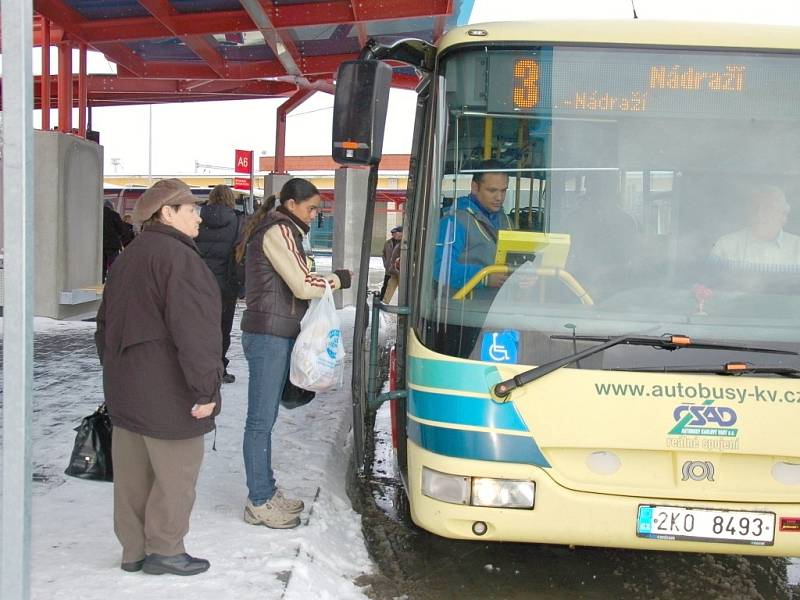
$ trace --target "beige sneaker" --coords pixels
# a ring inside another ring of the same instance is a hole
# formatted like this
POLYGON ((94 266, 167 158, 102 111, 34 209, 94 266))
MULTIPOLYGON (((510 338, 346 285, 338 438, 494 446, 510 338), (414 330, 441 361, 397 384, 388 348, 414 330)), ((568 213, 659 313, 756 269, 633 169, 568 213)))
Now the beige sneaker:
POLYGON ((297 527, 300 523, 299 518, 293 513, 289 513, 279 508, 271 500, 260 506, 254 506, 248 499, 244 511, 244 520, 248 523, 254 525, 263 525, 270 528, 281 529, 287 529, 297 527))
POLYGON ((304 507, 304 503, 301 499, 287 498, 279 487, 269 502, 284 512, 292 514, 297 514, 303 511, 304 507))

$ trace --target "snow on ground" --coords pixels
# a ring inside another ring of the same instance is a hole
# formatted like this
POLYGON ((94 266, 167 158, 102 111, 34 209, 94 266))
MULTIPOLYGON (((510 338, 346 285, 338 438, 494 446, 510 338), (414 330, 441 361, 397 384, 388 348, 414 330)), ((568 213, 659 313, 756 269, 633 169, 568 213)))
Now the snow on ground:
MULTIPOLYGON (((211 560, 209 572, 194 577, 158 576, 120 571, 120 548, 112 529, 112 484, 75 479, 63 475, 74 440, 73 427, 102 402, 101 370, 93 346, 94 323, 55 321, 37 318, 34 373, 32 545, 31 594, 34 599, 180 598, 207 599, 268 599, 279 598, 364 599, 353 579, 373 570, 362 536, 360 518, 351 507, 344 487, 350 451, 349 360, 343 390, 317 396, 309 405, 292 410, 281 409, 273 436, 273 461, 279 485, 306 502, 302 526, 292 530, 276 530, 248 525, 241 519, 246 491, 241 449, 247 402, 247 368, 241 347, 238 319, 234 325, 229 371, 236 375, 236 383, 223 385, 223 408, 217 422, 216 451, 212 450, 213 433, 206 437, 206 451, 186 545, 188 553, 211 560)), ((354 308, 341 310, 345 341, 350 343, 354 308)))

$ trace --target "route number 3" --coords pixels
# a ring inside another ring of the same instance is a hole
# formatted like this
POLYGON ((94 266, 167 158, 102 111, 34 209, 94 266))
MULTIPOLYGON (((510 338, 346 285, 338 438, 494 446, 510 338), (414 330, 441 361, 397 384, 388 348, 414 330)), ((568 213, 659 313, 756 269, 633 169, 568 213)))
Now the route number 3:
POLYGON ((539 80, 540 72, 538 60, 530 59, 517 59, 514 65, 514 77, 513 100, 514 108, 521 109, 531 109, 537 106, 539 101, 539 80))

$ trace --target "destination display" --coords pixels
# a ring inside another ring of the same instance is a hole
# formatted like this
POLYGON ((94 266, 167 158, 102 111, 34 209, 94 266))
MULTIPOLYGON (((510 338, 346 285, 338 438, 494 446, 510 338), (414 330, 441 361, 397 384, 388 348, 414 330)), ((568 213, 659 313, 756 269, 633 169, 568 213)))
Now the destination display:
POLYGON ((551 47, 520 51, 489 52, 485 95, 489 112, 511 113, 590 114, 695 115, 793 117, 800 115, 800 80, 794 75, 800 65, 800 56, 710 52, 657 52, 634 49, 600 49, 551 47))

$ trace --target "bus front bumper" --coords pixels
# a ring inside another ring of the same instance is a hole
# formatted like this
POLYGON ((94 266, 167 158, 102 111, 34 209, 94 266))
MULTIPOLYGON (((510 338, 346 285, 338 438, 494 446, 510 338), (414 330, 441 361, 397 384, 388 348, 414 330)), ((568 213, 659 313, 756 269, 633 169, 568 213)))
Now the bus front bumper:
POLYGON ((673 551, 782 556, 800 556, 800 530, 779 530, 782 519, 796 519, 800 524, 800 503, 775 503, 713 502, 614 495, 571 490, 556 483, 543 468, 531 465, 486 462, 453 458, 428 452, 408 440, 408 481, 412 520, 421 527, 443 537, 487 541, 506 541, 673 551), (661 539, 637 535, 637 520, 640 506, 663 505, 726 511, 749 511, 775 514, 774 541, 765 543, 699 541, 679 539, 661 539), (511 479, 530 479, 536 483, 534 507, 530 509, 487 508, 441 501, 422 494, 421 487, 423 466, 440 472, 475 477, 501 477, 511 479))

